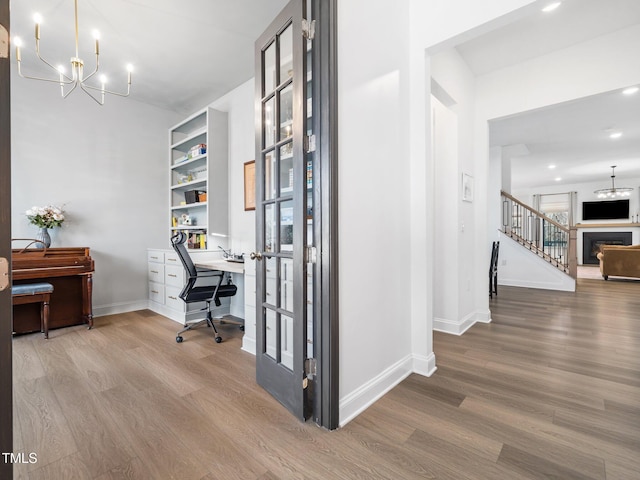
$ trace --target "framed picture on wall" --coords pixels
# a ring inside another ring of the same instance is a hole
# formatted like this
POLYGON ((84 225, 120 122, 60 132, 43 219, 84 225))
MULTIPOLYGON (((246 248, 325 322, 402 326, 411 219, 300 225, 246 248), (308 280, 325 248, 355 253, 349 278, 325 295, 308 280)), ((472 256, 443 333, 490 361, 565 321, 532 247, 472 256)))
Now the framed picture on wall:
POLYGON ((253 160, 244 163, 244 210, 246 211, 255 210, 256 205, 255 202, 255 161, 253 160))
POLYGON ((474 191, 473 178, 472 176, 466 173, 462 173, 462 200, 468 202, 473 202, 474 191))

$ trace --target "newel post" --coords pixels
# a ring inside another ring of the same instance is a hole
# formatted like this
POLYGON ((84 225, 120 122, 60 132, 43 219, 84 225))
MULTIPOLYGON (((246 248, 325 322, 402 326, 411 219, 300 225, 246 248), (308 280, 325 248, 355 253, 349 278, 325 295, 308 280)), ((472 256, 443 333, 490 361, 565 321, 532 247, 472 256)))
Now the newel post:
POLYGON ((577 279, 577 229, 575 226, 571 226, 569 230, 568 260, 569 274, 573 279, 577 279))

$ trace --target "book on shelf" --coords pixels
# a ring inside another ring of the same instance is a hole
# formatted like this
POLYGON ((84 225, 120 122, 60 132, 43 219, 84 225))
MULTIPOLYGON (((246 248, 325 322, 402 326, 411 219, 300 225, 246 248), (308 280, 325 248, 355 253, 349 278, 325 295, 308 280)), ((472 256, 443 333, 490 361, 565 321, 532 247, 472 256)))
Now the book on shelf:
POLYGON ((205 250, 207 247, 207 236, 205 230, 182 230, 187 237, 187 249, 196 249, 205 250))

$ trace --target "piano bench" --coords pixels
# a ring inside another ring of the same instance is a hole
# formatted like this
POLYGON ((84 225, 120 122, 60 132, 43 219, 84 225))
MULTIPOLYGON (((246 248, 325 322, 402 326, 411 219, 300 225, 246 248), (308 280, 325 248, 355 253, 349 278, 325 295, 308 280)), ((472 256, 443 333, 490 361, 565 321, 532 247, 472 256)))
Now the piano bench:
POLYGON ((50 296, 54 289, 52 284, 44 282, 38 282, 26 284, 12 285, 12 295, 13 305, 17 305, 35 303, 41 303, 41 330, 44 334, 45 339, 48 339, 49 313, 50 296))

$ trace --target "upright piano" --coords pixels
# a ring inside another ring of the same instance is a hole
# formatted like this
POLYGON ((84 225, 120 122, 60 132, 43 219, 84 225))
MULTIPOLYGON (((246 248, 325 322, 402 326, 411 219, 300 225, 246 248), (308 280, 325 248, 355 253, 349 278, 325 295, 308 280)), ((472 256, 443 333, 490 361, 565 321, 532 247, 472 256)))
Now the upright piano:
MULTIPOLYGON (((92 277, 94 270, 94 262, 90 255, 90 249, 86 247, 72 247, 74 248, 12 249, 12 270, 13 284, 31 283, 35 281, 51 283, 55 288, 50 301, 49 329, 52 329, 86 323, 90 329, 93 325, 92 300, 92 277)), ((40 332, 40 304, 27 304, 13 306, 13 333, 40 332)))

